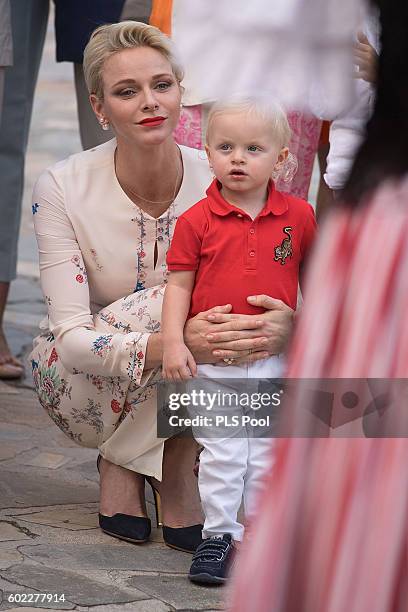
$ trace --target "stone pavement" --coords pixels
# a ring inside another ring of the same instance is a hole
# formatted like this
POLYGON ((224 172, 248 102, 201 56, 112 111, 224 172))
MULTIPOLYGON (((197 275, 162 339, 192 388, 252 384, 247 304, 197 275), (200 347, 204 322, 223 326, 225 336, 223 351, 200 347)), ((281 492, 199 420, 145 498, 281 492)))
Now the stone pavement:
MULTIPOLYGON (((65 601, 50 604, 32 603, 29 609, 40 608, 73 610, 163 612, 173 610, 213 610, 222 608, 223 589, 192 586, 186 578, 191 556, 165 547, 158 529, 153 529, 152 542, 137 546, 111 538, 100 531, 97 525, 98 480, 94 450, 79 448, 58 430, 39 406, 29 384, 16 385, 0 383, 0 610, 21 608, 23 604, 9 602, 10 594, 19 600, 23 593, 34 595, 44 593, 65 597, 65 601)), ((153 520, 153 504, 148 495, 149 514, 153 520)))
MULTIPOLYGON (((17 610, 24 606, 26 610, 51 609, 110 611, 163 612, 171 610, 213 610, 222 608, 223 589, 201 588, 190 584, 186 577, 192 556, 166 548, 162 542, 161 533, 155 528, 151 543, 138 546, 116 540, 102 533, 97 526, 98 477, 96 467, 96 451, 77 447, 56 428, 37 402, 27 367, 27 377, 19 383, 0 383, 0 610, 17 610), (34 596, 42 593, 55 594, 50 603, 34 596), (23 593, 34 595, 31 600, 23 601, 23 593), (16 595, 14 602, 9 600, 12 594, 16 595)), ((14 352, 25 360, 45 309, 40 290, 36 247, 30 211, 30 197, 35 179, 45 167, 80 149, 71 64, 55 64, 52 24, 51 20, 36 95, 26 168, 26 180, 19 252, 18 279, 13 283, 5 318, 7 334, 14 352)), ((149 512, 153 518, 152 500, 148 497, 149 512)))

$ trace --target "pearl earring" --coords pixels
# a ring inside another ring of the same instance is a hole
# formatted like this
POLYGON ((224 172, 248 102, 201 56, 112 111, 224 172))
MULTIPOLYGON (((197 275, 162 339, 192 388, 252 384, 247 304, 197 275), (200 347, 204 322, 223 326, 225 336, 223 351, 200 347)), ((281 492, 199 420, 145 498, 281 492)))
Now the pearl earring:
POLYGON ((105 131, 109 130, 109 123, 106 119, 102 118, 100 118, 99 121, 103 130, 105 131))

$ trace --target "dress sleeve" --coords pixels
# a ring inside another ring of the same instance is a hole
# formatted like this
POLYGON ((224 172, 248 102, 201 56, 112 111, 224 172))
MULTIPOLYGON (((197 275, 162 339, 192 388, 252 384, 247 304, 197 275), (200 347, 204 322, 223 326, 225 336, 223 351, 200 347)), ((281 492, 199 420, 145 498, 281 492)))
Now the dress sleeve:
POLYGON ((188 271, 186 270, 197 271, 200 259, 201 245, 201 239, 197 234, 195 230, 189 221, 185 217, 181 216, 177 221, 174 232, 170 248, 167 254, 167 265, 169 271, 188 271))
POLYGON ((90 309, 90 301, 87 275, 80 247, 64 205, 65 195, 60 181, 53 173, 51 169, 41 175, 34 188, 32 210, 39 253, 40 274, 41 284, 48 310, 49 328, 55 339, 55 348, 64 366, 71 372, 81 371, 91 374, 126 377, 138 384, 142 381, 147 342, 150 334, 137 332, 106 334, 98 333, 95 329, 94 322, 90 309))

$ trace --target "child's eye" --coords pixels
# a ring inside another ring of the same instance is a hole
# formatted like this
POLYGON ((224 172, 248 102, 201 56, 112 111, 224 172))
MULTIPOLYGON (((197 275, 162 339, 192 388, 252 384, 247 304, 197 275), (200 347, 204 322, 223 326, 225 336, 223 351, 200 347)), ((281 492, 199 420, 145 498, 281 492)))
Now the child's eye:
POLYGON ((253 152, 258 151, 261 149, 257 146, 255 145, 252 145, 248 146, 248 151, 253 152))
POLYGON ((231 145, 230 145, 226 143, 219 145, 219 149, 225 151, 231 150, 231 145))

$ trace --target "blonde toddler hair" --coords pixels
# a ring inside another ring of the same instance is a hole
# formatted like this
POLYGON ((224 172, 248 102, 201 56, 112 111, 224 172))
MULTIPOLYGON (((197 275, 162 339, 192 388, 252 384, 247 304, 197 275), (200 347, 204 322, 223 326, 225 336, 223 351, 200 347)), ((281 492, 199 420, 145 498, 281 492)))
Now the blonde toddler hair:
POLYGON ((217 101, 212 107, 209 114, 206 131, 206 144, 209 145, 209 137, 212 123, 215 117, 221 114, 241 113, 246 112, 262 119, 267 124, 269 124, 280 148, 288 146, 291 136, 291 131, 286 114, 282 107, 276 102, 264 97, 250 97, 234 96, 229 99, 217 101))

